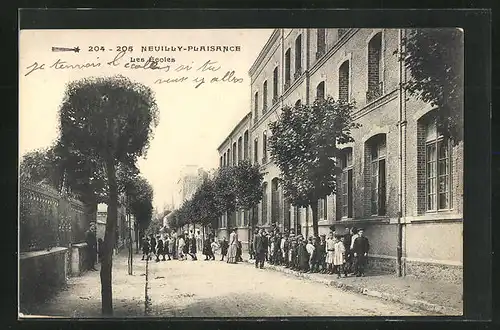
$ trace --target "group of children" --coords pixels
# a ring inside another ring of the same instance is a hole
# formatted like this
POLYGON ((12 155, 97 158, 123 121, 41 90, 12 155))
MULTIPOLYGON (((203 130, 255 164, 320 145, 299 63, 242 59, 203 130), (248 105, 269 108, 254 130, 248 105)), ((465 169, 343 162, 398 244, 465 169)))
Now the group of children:
POLYGON ((156 235, 151 234, 143 237, 141 243, 143 255, 141 260, 152 260, 154 255, 156 258, 156 262, 170 260, 186 260, 188 255, 190 256, 192 260, 197 260, 196 254, 197 252, 197 244, 196 239, 193 234, 184 233, 183 235, 169 234, 163 237, 160 235, 156 235))
MULTIPOLYGON (((203 245, 203 253, 205 256, 205 260, 215 260, 215 252, 220 250, 221 258, 220 260, 223 261, 225 257, 226 257, 228 253, 229 243, 225 236, 220 243, 217 243, 213 235, 209 235, 209 238, 206 239, 203 245)), ((237 246, 236 261, 243 261, 242 256, 242 246, 241 241, 237 240, 237 246)))
MULTIPOLYGON (((353 228, 343 235, 332 231, 328 235, 327 239, 325 234, 318 237, 310 237, 307 239, 301 234, 295 235, 293 232, 289 233, 279 233, 278 230, 265 234, 267 248, 266 261, 273 265, 281 265, 294 270, 305 272, 331 274, 336 274, 340 278, 342 274, 346 277, 350 274, 357 276, 363 276, 369 247, 368 239, 364 235, 364 230, 353 228)), ((255 254, 252 248, 250 252, 250 259, 255 258, 255 254)), ((254 245, 250 243, 250 248, 254 245)))

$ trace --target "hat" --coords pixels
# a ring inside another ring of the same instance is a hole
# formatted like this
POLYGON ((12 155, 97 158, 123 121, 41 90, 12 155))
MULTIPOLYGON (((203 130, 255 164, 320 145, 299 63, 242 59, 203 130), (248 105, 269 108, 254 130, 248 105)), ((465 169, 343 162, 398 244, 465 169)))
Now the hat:
POLYGON ((357 232, 362 231, 364 231, 364 228, 361 228, 357 229, 357 232))

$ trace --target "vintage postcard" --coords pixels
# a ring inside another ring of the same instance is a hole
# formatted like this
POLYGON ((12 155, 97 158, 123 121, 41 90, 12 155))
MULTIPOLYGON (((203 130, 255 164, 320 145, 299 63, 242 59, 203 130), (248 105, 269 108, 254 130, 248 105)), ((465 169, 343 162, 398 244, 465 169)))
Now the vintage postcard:
POLYGON ((463 29, 321 28, 146 30, 21 30, 19 36, 19 298, 19 317, 86 318, 113 317, 190 317, 211 318, 321 316, 426 316, 463 314, 463 46, 463 29))

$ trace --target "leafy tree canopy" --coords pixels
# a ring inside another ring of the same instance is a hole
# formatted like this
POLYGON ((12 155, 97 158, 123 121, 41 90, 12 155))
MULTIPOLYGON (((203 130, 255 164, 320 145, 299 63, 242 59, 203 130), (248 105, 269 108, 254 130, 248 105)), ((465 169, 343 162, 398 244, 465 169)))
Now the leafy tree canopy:
POLYGON ((413 95, 438 108, 437 117, 437 127, 439 132, 452 140, 455 144, 463 139, 463 85, 464 63, 464 37, 463 30, 457 28, 451 29, 431 29, 409 29, 405 41, 405 49, 401 55, 401 59, 411 74, 404 87, 413 95))
POLYGON ((285 197, 289 198, 292 204, 299 206, 308 206, 320 199, 336 191, 336 176, 339 171, 336 160, 340 156, 338 146, 345 143, 352 142, 351 130, 361 126, 353 121, 351 114, 355 104, 339 101, 335 101, 331 96, 324 100, 318 99, 311 105, 298 105, 294 108, 286 107, 282 110, 278 120, 270 124, 272 134, 269 138, 269 146, 272 160, 276 163, 281 171, 280 181, 284 190, 285 197))

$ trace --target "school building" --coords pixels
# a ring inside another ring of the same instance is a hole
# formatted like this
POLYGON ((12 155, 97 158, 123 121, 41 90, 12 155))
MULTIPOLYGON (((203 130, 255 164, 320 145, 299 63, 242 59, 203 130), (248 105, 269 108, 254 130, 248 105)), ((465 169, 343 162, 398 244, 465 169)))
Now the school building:
MULTIPOLYGON (((351 132, 355 142, 343 145, 341 161, 342 173, 338 178, 337 192, 319 202, 319 233, 326 233, 332 228, 342 233, 347 227, 363 227, 370 242, 370 266, 395 273, 400 258, 403 274, 458 282, 462 282, 463 220, 463 143, 454 146, 437 133, 435 118, 437 109, 409 95, 401 86, 408 78, 409 74, 397 54, 404 46, 405 31, 401 29, 344 29, 275 29, 250 69, 252 103, 248 113, 218 148, 220 166, 234 165, 241 159, 248 159, 260 165, 265 173, 264 196, 257 210, 259 227, 270 227, 274 222, 282 229, 292 229, 308 236, 312 234, 312 210, 293 207, 284 197, 278 182, 279 170, 270 160, 267 139, 270 134, 269 123, 277 119, 282 107, 313 103, 315 99, 328 96, 355 102, 354 118, 362 127, 351 132)), ((219 235, 227 235, 226 227, 238 227, 239 237, 245 247, 248 240, 249 212, 237 212, 220 218, 219 235)))

